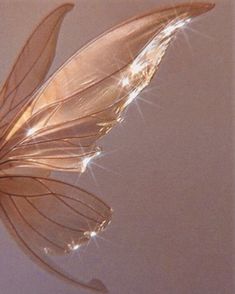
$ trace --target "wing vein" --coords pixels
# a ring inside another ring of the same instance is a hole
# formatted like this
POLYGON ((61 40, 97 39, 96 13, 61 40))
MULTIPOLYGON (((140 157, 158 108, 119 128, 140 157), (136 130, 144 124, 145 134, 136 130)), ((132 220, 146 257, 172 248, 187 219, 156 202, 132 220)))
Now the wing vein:
POLYGON ((46 219, 51 222, 59 226, 60 227, 76 232, 80 233, 84 233, 86 231, 83 229, 78 229, 72 228, 56 221, 53 219, 49 217, 36 207, 36 205, 34 205, 28 198, 27 200, 28 196, 26 199, 27 201, 35 210, 39 214, 46 219))
MULTIPOLYGON (((40 52, 38 56, 32 64, 28 70, 22 78, 18 83, 7 95, 3 101, 3 105, 2 103, 1 107, 4 106, 5 102, 10 95, 19 87, 29 74, 34 67, 38 62, 40 58, 42 53, 47 47, 52 36, 53 36, 55 29, 60 21, 60 19, 59 19, 54 26, 51 33, 50 34, 48 39, 47 40, 47 41, 40 52)), ((16 105, 16 107, 22 103, 25 99, 29 97, 32 93, 31 93, 25 97, 21 102, 16 105)), ((25 48, 28 43, 27 41, 25 46, 25 48)), ((12 71, 13 73, 14 68, 14 66, 12 71)), ((5 116, 9 113, 7 112, 5 116)), ((4 119, 4 116, 1 118, 4 119)), ((14 107, 13 109, 10 110, 14 110, 14 107)))
MULTIPOLYGON (((50 187, 48 187, 37 178, 35 178, 35 180, 43 185, 48 191, 49 192, 57 199, 62 202, 65 206, 69 208, 73 211, 79 215, 80 215, 86 219, 87 219, 96 223, 97 224, 99 224, 99 221, 98 221, 93 218, 87 216, 82 213, 70 205, 65 201, 62 199, 61 198, 61 197, 65 198, 68 198, 66 197, 68 196, 64 197, 64 195, 60 195, 56 193, 55 193, 48 188, 50 187)), ((76 199, 71 199, 80 203, 81 203, 88 208, 92 208, 91 207, 84 203, 76 199)))
POLYGON ((29 253, 45 267, 49 272, 53 272, 54 273, 60 277, 68 281, 86 288, 94 290, 99 291, 99 289, 97 289, 87 284, 74 279, 60 271, 54 267, 52 266, 36 253, 28 244, 20 234, 16 227, 15 226, 12 220, 8 215, 7 212, 2 204, 1 203, 2 210, 7 220, 13 231, 19 240, 29 253))
POLYGON ((21 218, 25 223, 27 225, 38 235, 45 240, 50 243, 54 246, 58 248, 59 249, 64 251, 64 248, 55 243, 51 240, 49 239, 43 234, 39 231, 32 225, 31 225, 23 215, 17 205, 14 199, 10 196, 9 198, 14 206, 16 210, 21 218))

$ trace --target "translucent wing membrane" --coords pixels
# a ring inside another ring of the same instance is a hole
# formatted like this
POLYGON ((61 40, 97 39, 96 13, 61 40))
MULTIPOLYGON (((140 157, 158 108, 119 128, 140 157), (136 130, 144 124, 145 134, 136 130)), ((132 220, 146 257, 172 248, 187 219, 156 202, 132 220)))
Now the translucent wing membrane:
POLYGON ((105 228, 109 222, 111 217, 111 209, 103 202, 95 196, 83 190, 76 187, 59 181, 36 177, 10 176, 0 177, 0 201, 8 226, 7 226, 26 251, 38 262, 46 268, 67 280, 92 288, 98 288, 98 290, 105 290, 101 283, 92 286, 80 282, 66 274, 53 263, 47 255, 50 254, 63 254, 78 249, 81 244, 85 243, 94 235, 105 228))
POLYGON ((54 56, 57 39, 60 26, 65 14, 74 6, 70 4, 61 6, 55 10, 43 20, 30 37, 25 45, 16 61, 14 66, 0 93, 0 138, 1 138, 9 125, 9 123, 15 120, 24 105, 32 99, 32 94, 34 91, 41 83, 44 79, 53 60, 54 56))
POLYGON ((184 4, 173 8, 158 10, 146 15, 130 20, 106 33, 79 51, 55 73, 35 95, 34 99, 6 136, 2 149, 3 154, 1 162, 5 169, 17 165, 22 167, 31 166, 53 169, 68 170, 81 172, 85 170, 87 159, 96 155, 100 152, 95 145, 96 140, 107 133, 121 118, 122 112, 131 101, 139 94, 142 89, 148 85, 176 31, 192 18, 210 9, 212 4, 184 4))
POLYGON ((76 249, 97 233, 103 230, 111 219, 111 209, 97 197, 81 189, 62 182, 47 178, 51 170, 84 172, 90 159, 100 153, 100 148, 96 146, 96 141, 110 131, 112 127, 122 119, 122 113, 144 87, 149 84, 177 30, 188 22, 194 17, 211 9, 214 5, 202 3, 180 5, 175 7, 154 11, 150 13, 130 20, 110 30, 76 53, 42 86, 37 91, 36 89, 43 80, 53 59, 59 27, 65 14, 72 7, 69 3, 56 9, 38 26, 26 44, 17 60, 13 69, 0 94, 0 206, 3 218, 9 230, 27 253, 33 257, 40 265, 69 282, 99 291, 106 291, 105 287, 98 279, 87 283, 83 283, 66 273, 51 261, 48 254, 64 254, 76 249))

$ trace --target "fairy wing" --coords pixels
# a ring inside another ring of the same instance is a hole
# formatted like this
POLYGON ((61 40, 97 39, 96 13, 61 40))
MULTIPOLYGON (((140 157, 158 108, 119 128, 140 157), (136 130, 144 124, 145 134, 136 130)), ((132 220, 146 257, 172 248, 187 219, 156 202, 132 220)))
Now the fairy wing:
POLYGON ((171 8, 156 11, 130 20, 114 28, 102 35, 79 51, 66 62, 36 93, 33 100, 3 138, 1 150, 1 165, 5 168, 18 166, 23 167, 32 167, 56 170, 62 170, 83 172, 89 159, 101 151, 96 145, 96 141, 110 130, 121 118, 122 112, 127 106, 149 83, 177 30, 192 18, 212 8, 210 4, 193 3, 181 5, 171 8))
POLYGON ((72 283, 92 289, 104 291, 105 287, 99 280, 88 283, 84 283, 72 277, 52 262, 48 255, 51 254, 63 254, 77 249, 82 244, 86 242, 94 235, 103 229, 109 223, 111 216, 111 210, 104 202, 93 195, 77 187, 55 180, 37 177, 13 176, 4 176, 0 178, 0 201, 3 219, 9 230, 22 247, 33 259, 47 270, 72 283))
MULTIPOLYGON (((3 217, 9 229, 27 252, 42 266, 68 281, 96 290, 105 291, 104 285, 98 281, 92 281, 87 284, 74 279, 51 262, 46 253, 62 254, 68 251, 75 249, 95 233, 103 229, 110 219, 111 215, 111 209, 96 197, 85 191, 61 182, 36 176, 36 172, 26 176, 26 172, 29 168, 74 171, 83 172, 89 159, 100 151, 96 146, 96 141, 110 130, 119 120, 123 111, 127 106, 150 81, 176 31, 191 18, 213 7, 205 4, 189 4, 157 11, 131 20, 109 31, 71 57, 33 96, 29 94, 34 90, 34 86, 27 88, 26 94, 18 95, 25 105, 20 112, 18 107, 9 110, 13 119, 13 112, 16 116, 12 123, 8 119, 9 127, 4 126, 1 139, 0 163, 2 170, 10 171, 10 175, 0 176, 0 198, 3 217), (22 176, 13 175, 17 168, 21 168, 22 176)), ((24 81, 19 81, 18 89, 24 89, 24 81)), ((4 87, 2 94, 5 98, 10 96, 6 95, 8 87, 4 87)), ((15 99, 10 99, 11 103, 16 103, 15 99)), ((8 115, 6 109, 3 116, 8 115)), ((45 56, 50 56, 48 51, 45 56)))
MULTIPOLYGON (((90 237, 102 230, 108 223, 111 217, 111 209, 95 196, 79 188, 55 180, 42 178, 36 175, 41 174, 45 177, 47 172, 28 168, 23 171, 18 168, 3 171, 1 167, 0 185, 2 189, 0 193, 0 205, 1 217, 8 229, 19 243, 25 252, 33 258, 42 267, 67 281, 87 288, 106 292, 106 288, 100 280, 92 280, 87 283, 80 281, 66 273, 49 258, 49 254, 64 254, 77 249, 82 244, 88 241, 90 237), (22 171, 25 176, 16 176, 22 171)), ((25 107, 33 98, 32 94, 43 80, 49 68, 54 56, 56 43, 60 25, 66 12, 73 8, 69 3, 56 9, 41 22, 26 43, 0 93, 0 131, 1 143, 9 130, 16 120, 24 111, 25 107)))
POLYGON ((0 93, 0 138, 2 138, 10 123, 15 120, 24 107, 32 98, 32 94, 34 91, 41 83, 44 79, 52 62, 54 57, 58 34, 64 15, 74 6, 70 4, 66 4, 59 7, 51 13, 39 24, 30 37, 23 48, 16 61, 11 72, 4 85, 0 93))

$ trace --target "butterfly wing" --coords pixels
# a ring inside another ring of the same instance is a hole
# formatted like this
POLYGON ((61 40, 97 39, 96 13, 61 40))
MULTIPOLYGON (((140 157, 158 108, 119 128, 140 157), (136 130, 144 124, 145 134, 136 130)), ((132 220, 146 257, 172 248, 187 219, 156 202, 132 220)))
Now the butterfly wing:
POLYGON ((101 151, 96 145, 96 141, 110 130, 121 118, 122 113, 127 106, 149 83, 177 30, 192 18, 212 8, 212 5, 193 3, 155 11, 143 16, 132 19, 112 29, 104 34, 71 57, 39 90, 22 115, 8 133, 2 146, 1 164, 6 168, 18 166, 23 167, 34 167, 55 170, 84 172, 89 159, 101 151))
POLYGON ((90 283, 85 283, 73 278, 53 263, 47 254, 63 254, 77 249, 82 244, 86 242, 95 234, 104 229, 110 220, 111 216, 111 209, 103 202, 95 196, 83 190, 71 185, 55 180, 37 177, 13 176, 5 176, 0 178, 0 201, 3 217, 8 228, 14 237, 28 254, 38 263, 46 269, 52 272, 66 280, 78 285, 97 290, 105 290, 104 285, 98 281, 90 283))
POLYGON ((34 91, 41 83, 43 81, 54 58, 57 39, 60 26, 65 15, 74 6, 70 4, 66 4, 59 7, 50 14, 39 24, 30 37, 23 48, 16 61, 11 72, 4 85, 0 93, 0 137, 1 139, 8 128, 10 123, 15 120, 24 107, 32 98, 32 94, 34 91))

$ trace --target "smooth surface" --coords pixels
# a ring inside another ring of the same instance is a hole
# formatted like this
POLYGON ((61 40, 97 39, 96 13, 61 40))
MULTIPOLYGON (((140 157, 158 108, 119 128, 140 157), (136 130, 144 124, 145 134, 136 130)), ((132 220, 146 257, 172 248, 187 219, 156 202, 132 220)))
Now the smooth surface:
MULTIPOLYGON (((229 1, 219 1, 214 11, 196 20, 185 32, 188 41, 181 32, 168 53, 151 85, 140 98, 155 104, 156 107, 139 99, 138 103, 142 112, 141 116, 136 106, 132 105, 124 122, 112 132, 102 143, 105 155, 93 162, 90 170, 77 181, 77 175, 64 177, 64 178, 100 195, 114 210, 113 221, 105 233, 99 238, 80 253, 74 254, 60 261, 75 274, 84 278, 96 277, 102 280, 113 294, 125 293, 146 294, 158 293, 165 294, 217 293, 232 294, 232 202, 233 149, 232 108, 231 85, 232 75, 231 28, 232 16, 229 1), (92 177, 91 169, 96 178, 95 182, 92 177)), ((66 18, 61 31, 54 68, 55 69, 82 45, 100 33, 130 16, 169 2, 165 1, 95 1, 84 1, 79 1, 74 9, 66 18)), ((50 276, 38 268, 24 255, 2 227, 1 234, 1 269, 0 282, 3 294, 22 293, 85 293, 50 276)), ((5 78, 19 50, 39 20, 62 1, 1 1, 1 29, 0 33, 1 81, 5 78)))

